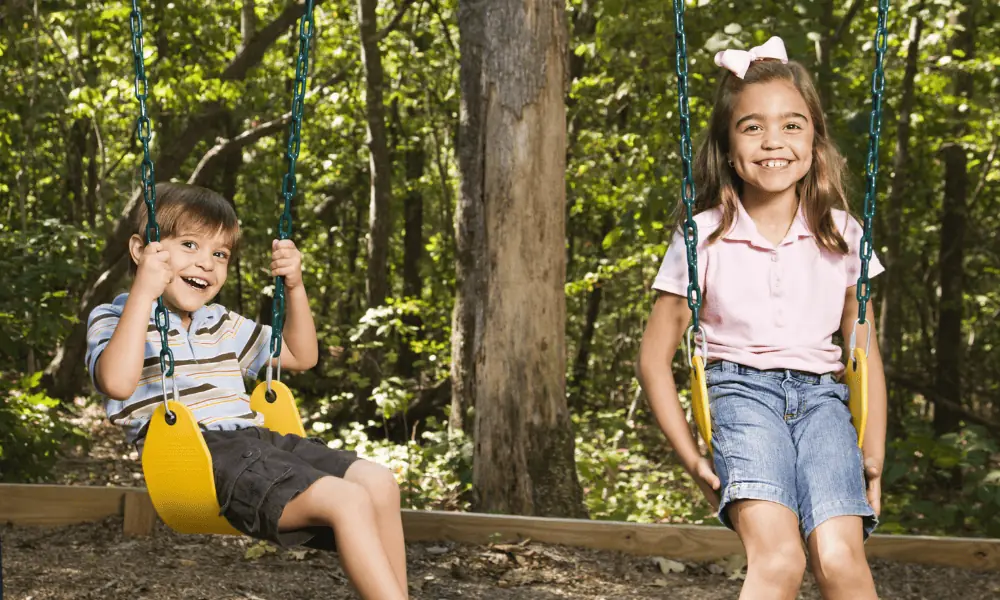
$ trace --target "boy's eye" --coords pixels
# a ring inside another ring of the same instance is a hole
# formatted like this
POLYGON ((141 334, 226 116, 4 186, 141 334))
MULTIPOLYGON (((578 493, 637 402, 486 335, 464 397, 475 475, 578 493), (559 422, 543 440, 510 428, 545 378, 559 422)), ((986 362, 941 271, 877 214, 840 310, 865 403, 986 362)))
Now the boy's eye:
POLYGON ((183 247, 192 249, 196 247, 196 246, 195 242, 191 241, 184 241, 180 243, 183 247))
POLYGON ((214 253, 216 257, 221 259, 224 260, 228 260, 229 256, 227 252, 222 251, 218 251, 214 253))

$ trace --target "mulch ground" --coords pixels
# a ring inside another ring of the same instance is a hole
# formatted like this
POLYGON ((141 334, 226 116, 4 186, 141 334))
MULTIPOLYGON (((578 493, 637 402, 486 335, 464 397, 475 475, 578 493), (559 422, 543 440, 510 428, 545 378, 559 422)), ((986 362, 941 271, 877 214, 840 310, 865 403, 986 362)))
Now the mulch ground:
MULTIPOLYGON (((13 600, 97 599, 102 600, 213 600, 356 599, 334 554, 305 550, 280 550, 247 538, 179 535, 160 525, 150 538, 124 538, 120 518, 56 529, 2 527, 4 599, 13 600)), ((473 600, 636 599, 730 599, 738 597, 744 565, 739 556, 715 563, 685 563, 526 542, 477 546, 446 543, 408 545, 408 566, 411 597, 416 600, 469 599, 473 600)), ((871 564, 881 598, 916 600, 1000 598, 1000 574, 876 561, 871 564)), ((99 421, 99 414, 88 411, 80 425, 94 434, 92 447, 61 461, 54 483, 89 485, 143 485, 141 473, 117 429, 99 421)), ((821 599, 812 576, 807 574, 798 598, 821 599)))

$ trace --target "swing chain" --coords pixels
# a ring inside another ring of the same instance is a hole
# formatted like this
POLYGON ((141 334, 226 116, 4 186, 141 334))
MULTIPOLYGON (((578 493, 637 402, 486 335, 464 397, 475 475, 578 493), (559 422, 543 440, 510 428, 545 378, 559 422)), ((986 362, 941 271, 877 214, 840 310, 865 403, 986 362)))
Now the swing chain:
POLYGON ((856 296, 859 306, 858 323, 862 324, 866 322, 867 305, 870 298, 869 263, 873 252, 872 229, 876 207, 877 187, 877 175, 879 168, 878 153, 881 129, 882 98, 885 81, 883 68, 884 56, 887 44, 887 17, 889 6, 889 0, 879 0, 877 26, 874 41, 876 57, 876 64, 871 78, 872 106, 869 125, 869 144, 865 171, 866 179, 866 188, 863 221, 863 233, 860 244, 859 252, 861 260, 861 268, 856 287, 856 296))
MULTIPOLYGON (((282 240, 290 238, 292 231, 292 200, 297 190, 295 169, 301 146, 301 131, 308 71, 310 42, 314 32, 313 10, 314 0, 307 0, 305 11, 300 22, 299 41, 299 50, 296 65, 293 99, 286 151, 285 156, 288 162, 288 169, 282 181, 281 193, 284 200, 284 209, 279 219, 278 228, 278 239, 282 240)), ((272 335, 270 343, 270 351, 272 359, 280 357, 285 314, 285 295, 284 278, 280 276, 275 278, 275 288, 272 309, 272 335)), ((278 374, 280 378, 280 362, 278 374)))
POLYGON ((676 58, 676 68, 678 91, 678 104, 680 127, 680 144, 682 163, 682 201, 685 209, 684 236, 688 267, 688 279, 687 298, 688 306, 692 313, 692 330, 697 333, 701 331, 700 324, 701 291, 699 285, 697 261, 698 229, 694 217, 695 187, 692 166, 692 145, 690 137, 690 126, 688 84, 688 66, 684 20, 685 0, 674 0, 673 4, 675 20, 676 58))
MULTIPOLYGON (((132 9, 130 15, 131 40, 135 74, 134 87, 134 94, 139 103, 140 113, 136 125, 136 134, 142 145, 143 157, 141 164, 141 182, 144 201, 147 207, 148 219, 146 230, 146 243, 160 242, 160 230, 156 221, 155 204, 156 204, 154 167, 149 148, 149 142, 151 138, 151 123, 148 116, 146 104, 149 88, 144 66, 143 27, 138 0, 132 0, 132 9)), ((164 377, 172 377, 174 370, 174 358, 168 343, 169 316, 161 295, 157 300, 155 312, 155 321, 161 340, 161 349, 159 357, 161 371, 164 377)))

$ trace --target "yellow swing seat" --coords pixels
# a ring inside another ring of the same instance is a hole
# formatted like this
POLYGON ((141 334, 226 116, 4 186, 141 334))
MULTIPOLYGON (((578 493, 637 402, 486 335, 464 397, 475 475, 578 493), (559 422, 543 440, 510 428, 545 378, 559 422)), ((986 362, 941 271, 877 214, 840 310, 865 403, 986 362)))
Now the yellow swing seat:
MULTIPOLYGON (((857 447, 862 447, 867 422, 868 404, 868 376, 866 352, 860 348, 855 348, 847 365, 845 379, 850 391, 849 408, 854 426, 857 431, 857 447)), ((699 434, 704 441, 710 454, 712 453, 712 428, 708 394, 704 366, 703 356, 693 356, 691 363, 691 397, 692 411, 699 434)))
MULTIPOLYGON (((180 533, 241 535, 221 514, 216 492, 212 460, 198 424, 188 406, 176 401, 168 401, 169 410, 177 417, 173 426, 167 422, 164 404, 160 404, 154 412, 144 446, 142 464, 149 495, 160 518, 171 528, 180 533)), ((264 415, 265 427, 283 434, 295 434, 305 437, 305 432, 292 393, 286 385, 278 381, 272 381, 271 387, 275 394, 274 402, 269 402, 266 397, 267 383, 258 384, 251 397, 251 409, 264 415)))

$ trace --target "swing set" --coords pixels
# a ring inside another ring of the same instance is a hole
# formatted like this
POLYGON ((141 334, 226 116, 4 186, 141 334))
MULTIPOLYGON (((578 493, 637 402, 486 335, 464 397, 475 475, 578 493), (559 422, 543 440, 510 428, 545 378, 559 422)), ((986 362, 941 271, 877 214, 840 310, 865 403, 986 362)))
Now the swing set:
MULTIPOLYGON (((211 455, 190 409, 180 400, 174 376, 174 358, 168 344, 168 314, 161 297, 156 300, 155 320, 161 341, 160 361, 163 401, 154 411, 145 442, 142 465, 151 502, 164 523, 179 533, 242 535, 221 516, 215 486, 211 455)), ((683 173, 682 198, 686 210, 685 237, 689 280, 687 300, 693 316, 685 341, 692 382, 692 406, 699 433, 711 451, 711 423, 704 372, 706 349, 705 335, 700 323, 701 292, 698 285, 697 256, 698 231, 693 215, 695 190, 692 173, 692 155, 687 84, 687 61, 683 0, 673 0, 676 32, 676 65, 683 173), (692 336, 703 351, 692 356, 692 336)), ((872 77, 872 109, 870 118, 863 234, 860 247, 861 269, 856 291, 860 311, 851 337, 846 379, 850 388, 850 412, 862 446, 867 418, 867 354, 870 338, 864 350, 856 345, 857 325, 867 326, 866 311, 869 294, 868 264, 872 253, 872 224, 875 208, 882 93, 884 85, 883 60, 887 40, 886 25, 889 0, 879 0, 877 33, 875 37, 876 65, 872 77)), ((265 427, 280 433, 294 433, 304 437, 304 428, 290 389, 280 381, 280 358, 285 311, 284 277, 276 277, 272 316, 271 358, 266 369, 266 381, 257 385, 251 396, 251 409, 265 415, 265 427)), ((314 0, 306 0, 305 13, 301 17, 291 116, 285 155, 289 165, 280 187, 285 206, 278 223, 279 239, 289 239, 292 231, 291 202, 296 193, 296 164, 301 144, 301 131, 313 25, 314 0)), ((138 0, 132 0, 130 25, 135 74, 135 95, 140 107, 136 123, 137 135, 142 145, 141 180, 143 199, 148 210, 147 243, 160 240, 156 216, 154 164, 149 152, 151 126, 146 107, 148 91, 143 52, 143 24, 138 0)))
MULTIPOLYGON (((160 296, 155 311, 155 323, 161 339, 160 363, 163 400, 152 416, 143 451, 142 466, 150 498, 160 518, 171 528, 181 533, 242 535, 221 515, 217 497, 211 457, 198 424, 189 408, 180 400, 174 375, 174 358, 168 344, 168 313, 160 296), (171 383, 172 399, 168 397, 168 377, 171 383)), ((257 385, 251 396, 250 409, 265 416, 265 427, 280 433, 306 436, 291 390, 280 381, 280 358, 285 311, 284 277, 275 278, 269 361, 266 370, 266 381, 257 385)), ((285 155, 289 166, 281 184, 284 207, 278 223, 278 238, 284 240, 292 235, 291 203, 296 191, 296 164, 301 144, 301 129, 309 61, 309 50, 314 28, 313 9, 314 0, 307 0, 304 16, 300 19, 298 56, 296 66, 291 118, 285 155)), ((141 180, 144 201, 148 209, 147 244, 160 239, 156 216, 154 165, 149 152, 151 127, 146 108, 148 89, 143 56, 143 26, 138 0, 132 0, 130 23, 135 73, 135 96, 139 103, 140 114, 137 120, 137 134, 142 144, 141 180)))
MULTIPOLYGON (((869 123, 869 142, 865 172, 866 184, 862 235, 859 252, 861 267, 856 286, 858 317, 849 340, 850 351, 845 377, 850 393, 849 409, 857 432, 858 448, 863 446, 868 414, 868 378, 867 359, 871 341, 871 326, 866 319, 867 305, 870 297, 869 264, 872 253, 872 228, 877 193, 878 151, 881 129, 882 96, 885 80, 883 64, 888 35, 886 30, 889 0, 878 0, 878 18, 874 41, 876 60, 871 79, 872 106, 869 123), (867 326, 865 349, 856 346, 858 325, 867 326)), ((683 170, 682 201, 685 208, 684 238, 688 265, 688 279, 687 302, 692 314, 692 323, 686 332, 685 345, 691 381, 692 410, 699 434, 712 453, 712 428, 707 387, 704 369, 707 352, 705 333, 700 324, 701 291, 699 287, 697 258, 698 230, 694 217, 695 187, 693 177, 687 78, 688 72, 684 18, 685 0, 674 0, 676 39, 676 67, 680 124, 680 144, 683 170), (692 355, 692 337, 696 346, 692 355), (702 349, 699 356, 697 345, 702 349)))

